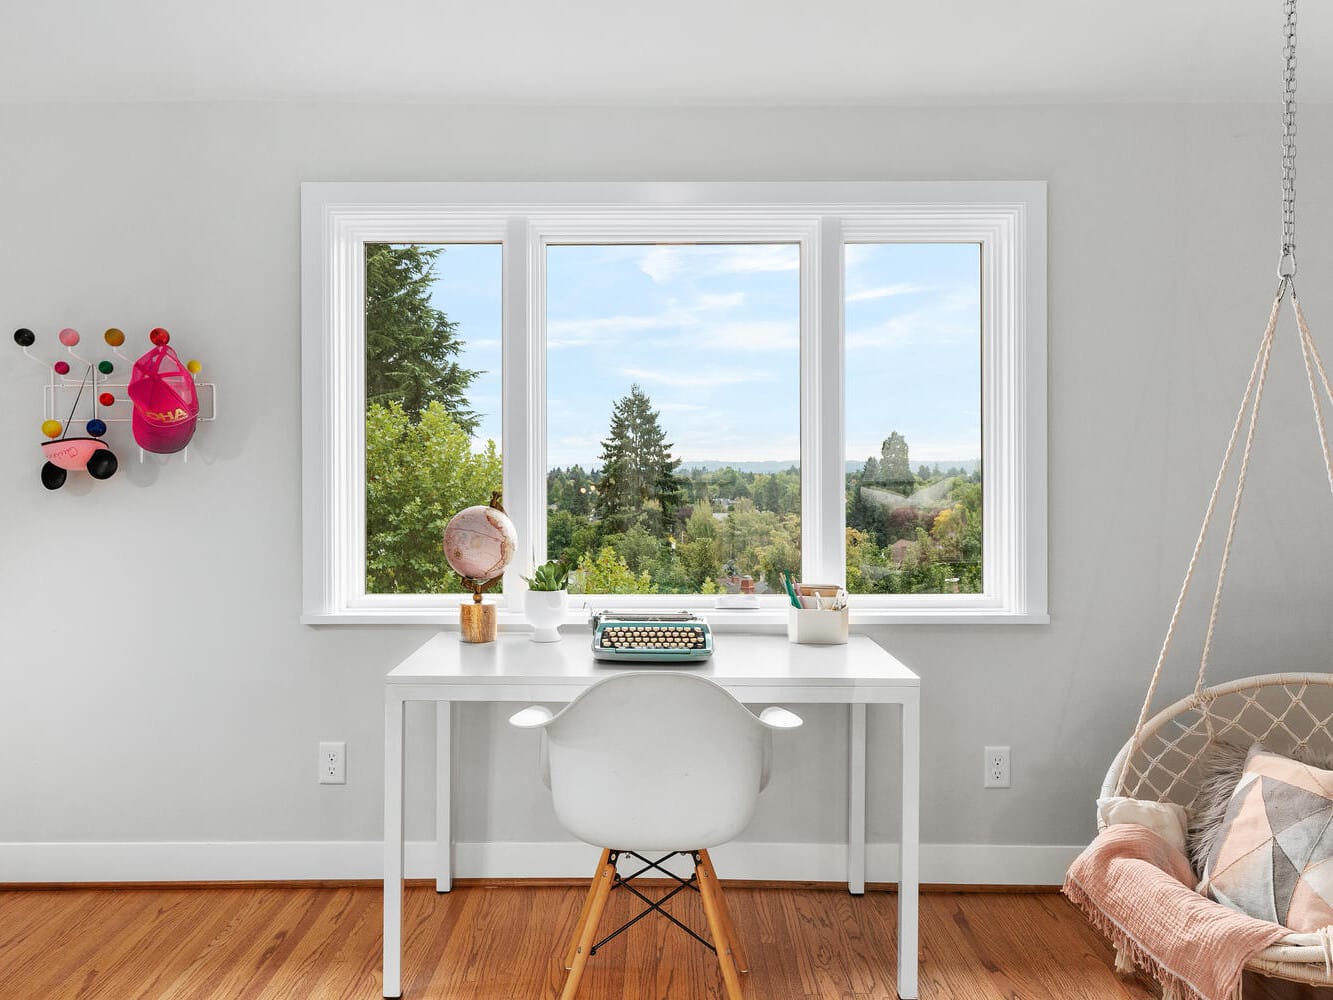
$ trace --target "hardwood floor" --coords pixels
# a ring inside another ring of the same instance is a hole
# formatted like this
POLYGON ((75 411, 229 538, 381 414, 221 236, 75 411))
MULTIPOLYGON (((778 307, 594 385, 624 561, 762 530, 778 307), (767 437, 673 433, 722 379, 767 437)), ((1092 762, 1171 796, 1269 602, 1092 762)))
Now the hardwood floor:
MULTIPOLYGON (((380 997, 380 890, 368 887, 149 887, 0 891, 0 997, 4 1000, 370 1000, 380 997)), ((1053 893, 935 893, 922 896, 921 997, 930 1000, 1136 1000, 1158 996, 1145 980, 1115 977, 1108 947, 1064 899, 1053 893)), ((557 997, 564 977, 562 956, 583 902, 585 887, 501 885, 470 885, 439 896, 428 886, 409 886, 405 900, 404 996, 413 999, 526 1000, 557 997)), ((881 1000, 894 997, 896 896, 885 891, 854 898, 833 887, 729 888, 725 892, 753 970, 740 978, 746 1000, 881 1000)), ((581 1000, 712 1000, 724 996, 715 957, 666 921, 652 916, 594 955, 579 994, 581 1000)), ((1245 1000, 1333 1000, 1333 991, 1273 991, 1247 983, 1245 1000)), ((628 893, 614 892, 601 927, 609 931, 637 912, 628 893)), ((692 893, 672 901, 668 908, 696 929, 705 926, 699 898, 692 893)))

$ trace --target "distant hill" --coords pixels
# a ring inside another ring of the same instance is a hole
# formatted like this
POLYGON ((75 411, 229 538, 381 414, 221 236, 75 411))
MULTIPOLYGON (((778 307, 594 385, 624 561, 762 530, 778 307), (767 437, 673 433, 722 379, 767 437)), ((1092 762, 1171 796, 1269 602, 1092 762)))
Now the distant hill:
POLYGON ((764 473, 771 473, 785 471, 794 467, 799 468, 799 461, 795 460, 784 461, 737 462, 731 461, 683 461, 678 472, 687 474, 695 469, 707 472, 716 471, 727 468, 732 468, 739 472, 764 473))
MULTIPOLYGON (((976 471, 980 464, 979 460, 975 459, 964 460, 956 459, 933 461, 922 461, 914 459, 909 463, 914 474, 923 464, 942 473, 952 469, 962 469, 966 474, 971 475, 976 471)), ((848 474, 862 471, 865 466, 865 460, 856 461, 848 460, 845 464, 845 470, 848 474)))
MULTIPOLYGON (((708 460, 704 461, 683 461, 680 467, 680 472, 687 473, 695 468, 706 472, 732 468, 740 472, 769 473, 784 471, 793 467, 799 467, 799 461, 794 459, 785 461, 770 461, 748 462, 708 460)), ((952 468, 960 468, 971 475, 979 465, 978 459, 930 462, 912 462, 913 472, 922 464, 939 468, 942 472, 952 468)), ((864 467, 865 461, 847 460, 845 464, 845 472, 849 474, 861 471, 864 467)))

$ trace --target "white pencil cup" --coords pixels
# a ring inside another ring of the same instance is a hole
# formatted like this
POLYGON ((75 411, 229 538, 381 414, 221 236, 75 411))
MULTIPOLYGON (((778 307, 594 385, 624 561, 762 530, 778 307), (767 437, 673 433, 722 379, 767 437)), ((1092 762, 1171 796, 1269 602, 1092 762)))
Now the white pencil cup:
POLYGON ((848 640, 848 628, 849 622, 848 609, 831 610, 801 609, 787 607, 787 634, 790 642, 802 644, 845 644, 848 640))

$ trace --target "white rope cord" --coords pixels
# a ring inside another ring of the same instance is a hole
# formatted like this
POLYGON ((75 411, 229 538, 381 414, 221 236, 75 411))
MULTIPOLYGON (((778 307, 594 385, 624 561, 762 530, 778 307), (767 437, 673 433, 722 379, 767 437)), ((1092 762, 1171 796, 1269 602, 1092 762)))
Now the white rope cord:
POLYGON ((1212 602, 1194 691, 1196 695, 1202 690, 1215 632, 1215 628, 1242 498, 1247 476, 1257 424, 1280 307, 1286 289, 1290 287, 1290 281, 1284 281, 1280 285, 1270 322, 1265 334, 1262 366, 1250 415, 1242 457, 1212 602))
POLYGON ((1309 331, 1297 296, 1293 287, 1292 299, 1301 341, 1302 350, 1310 392, 1330 489, 1333 493, 1333 458, 1330 454, 1330 449, 1322 407, 1322 403, 1315 384, 1314 369, 1317 368, 1325 391, 1333 402, 1333 388, 1330 388, 1328 375, 1309 331))
MULTIPOLYGON (((1276 327, 1281 303, 1287 284, 1285 280, 1280 285, 1274 300, 1268 323, 1253 365, 1204 517, 1148 688, 1134 731, 1133 737, 1136 747, 1149 713, 1190 586, 1240 434, 1245 414, 1249 408, 1260 373, 1265 367, 1276 327)), ((1121 771, 1117 784, 1116 795, 1124 795, 1126 768, 1121 771)))

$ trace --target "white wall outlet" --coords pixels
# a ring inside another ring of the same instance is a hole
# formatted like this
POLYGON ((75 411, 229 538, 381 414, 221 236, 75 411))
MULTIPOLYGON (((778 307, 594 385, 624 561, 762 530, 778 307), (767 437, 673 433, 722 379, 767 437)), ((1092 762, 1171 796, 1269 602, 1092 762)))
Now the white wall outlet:
POLYGON ((319 743, 319 784, 344 784, 346 780, 346 744, 342 741, 332 741, 319 743))
POLYGON ((984 772, 983 787, 990 788, 1011 788, 1011 769, 1010 748, 1006 746, 986 746, 984 750, 984 772))

